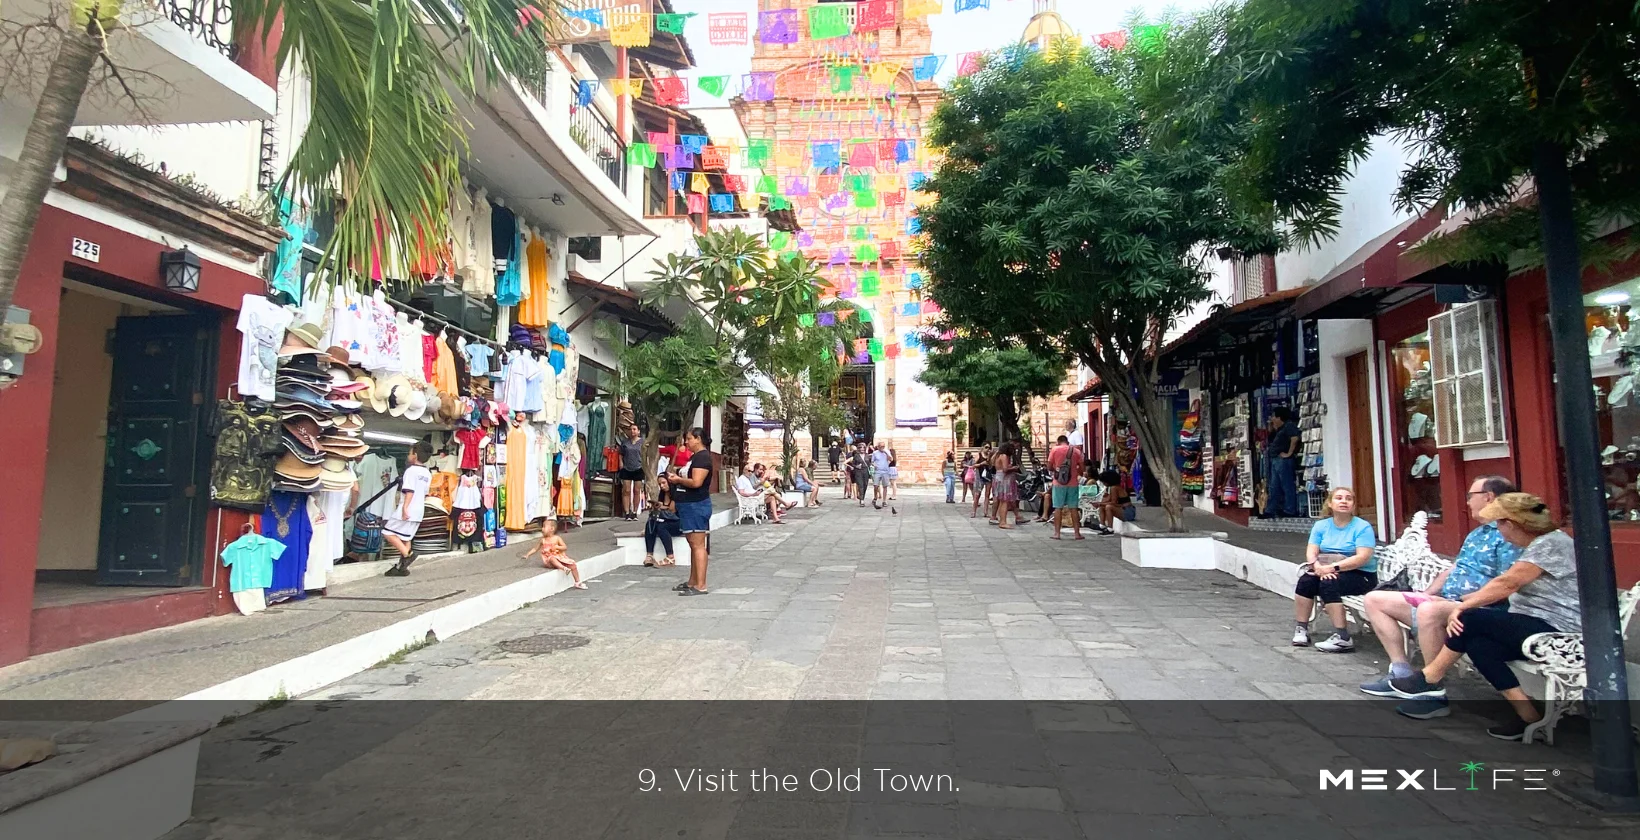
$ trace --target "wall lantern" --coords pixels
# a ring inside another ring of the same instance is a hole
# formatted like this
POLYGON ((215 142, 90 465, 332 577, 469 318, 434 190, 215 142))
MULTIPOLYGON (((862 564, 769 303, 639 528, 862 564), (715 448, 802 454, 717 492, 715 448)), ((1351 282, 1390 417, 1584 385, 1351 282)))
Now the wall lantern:
POLYGON ((191 294, 198 291, 201 268, 200 258, 186 248, 179 250, 162 252, 160 256, 160 268, 165 287, 172 291, 191 294))

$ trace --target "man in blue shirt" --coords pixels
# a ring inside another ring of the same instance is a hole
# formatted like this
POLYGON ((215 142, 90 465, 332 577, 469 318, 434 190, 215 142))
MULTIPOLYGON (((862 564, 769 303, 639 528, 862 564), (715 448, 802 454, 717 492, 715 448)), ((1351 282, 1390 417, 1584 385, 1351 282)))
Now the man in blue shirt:
POLYGON ((889 487, 889 470, 891 459, 884 442, 878 442, 873 450, 870 458, 871 464, 873 488, 873 507, 879 510, 889 487))
POLYGON ((1291 411, 1285 407, 1275 407, 1272 412, 1264 453, 1267 482, 1266 503, 1260 518, 1297 517, 1304 515, 1299 509, 1296 471, 1300 438, 1297 427, 1291 420, 1291 411))
MULTIPOLYGON (((1462 597, 1477 590, 1509 568, 1523 550, 1504 539, 1493 522, 1482 520, 1479 512, 1498 496, 1516 491, 1514 484, 1503 476, 1490 475, 1477 477, 1469 488, 1466 500, 1472 518, 1484 522, 1467 536, 1452 567, 1437 576, 1423 592, 1373 591, 1364 597, 1367 617, 1391 661, 1389 676, 1360 685, 1360 691, 1377 696, 1396 696, 1389 686, 1389 678, 1409 676, 1413 672, 1400 624, 1412 626, 1422 652, 1439 652, 1446 645, 1448 620, 1462 597)), ((1412 718, 1427 719, 1449 715, 1446 698, 1421 697, 1400 705, 1396 711, 1412 718)), ((1507 609, 1506 601, 1493 606, 1507 609)))

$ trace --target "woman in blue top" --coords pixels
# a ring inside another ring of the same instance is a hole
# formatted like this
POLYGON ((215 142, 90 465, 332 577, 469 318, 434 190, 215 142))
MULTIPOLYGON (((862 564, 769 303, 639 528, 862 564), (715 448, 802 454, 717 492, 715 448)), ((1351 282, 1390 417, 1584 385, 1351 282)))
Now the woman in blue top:
POLYGON ((1316 645, 1316 649, 1331 653, 1352 652, 1354 645, 1347 627, 1342 597, 1363 595, 1377 587, 1375 548, 1376 540, 1371 524, 1354 515, 1356 500, 1352 488, 1340 486, 1331 489, 1325 509, 1329 516, 1316 522, 1312 528, 1307 549, 1307 558, 1295 589, 1295 628, 1292 640, 1294 647, 1311 645, 1309 628, 1315 600, 1318 596, 1334 628, 1334 634, 1328 639, 1316 645))

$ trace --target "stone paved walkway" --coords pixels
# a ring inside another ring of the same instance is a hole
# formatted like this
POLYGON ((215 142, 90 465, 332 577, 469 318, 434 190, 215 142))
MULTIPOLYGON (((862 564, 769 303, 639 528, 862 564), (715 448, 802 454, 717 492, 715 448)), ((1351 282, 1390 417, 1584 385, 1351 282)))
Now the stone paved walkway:
POLYGON ((1290 647, 1290 601, 1216 572, 1140 570, 1120 561, 1115 538, 1051 541, 1043 524, 1002 532, 929 491, 907 490, 893 512, 834 501, 817 511, 795 512, 789 525, 738 526, 714 533, 710 597, 680 598, 670 590, 684 572, 629 567, 600 577, 587 592, 566 592, 314 695, 319 698, 432 699, 1063 699, 1318 700, 1362 698, 1353 686, 1386 666, 1370 636, 1353 655, 1329 655, 1290 647), (541 656, 504 653, 498 642, 545 633, 585 637, 586 646, 541 656))
POLYGON ((1289 601, 1214 572, 1140 571, 1119 561, 1115 541, 1050 542, 1042 525, 1001 533, 931 495, 906 493, 896 514, 832 503, 785 526, 737 527, 715 534, 711 596, 681 599, 670 591, 679 571, 627 568, 605 576, 587 592, 565 592, 293 703, 225 723, 205 738, 192 818, 167 840, 506 837, 848 840, 855 838, 1371 838, 1632 837, 1640 822, 1591 814, 1550 791, 1584 777, 1588 751, 1585 727, 1564 724, 1559 746, 1505 744, 1483 735, 1485 708, 1466 707, 1442 721, 1412 722, 1352 688, 1383 665, 1372 642, 1350 657, 1289 648, 1289 601), (1382 768, 1391 784, 1412 772, 1422 790, 1319 790, 1318 774, 1382 768), (500 644, 545 633, 581 646, 541 654, 505 653, 500 644))

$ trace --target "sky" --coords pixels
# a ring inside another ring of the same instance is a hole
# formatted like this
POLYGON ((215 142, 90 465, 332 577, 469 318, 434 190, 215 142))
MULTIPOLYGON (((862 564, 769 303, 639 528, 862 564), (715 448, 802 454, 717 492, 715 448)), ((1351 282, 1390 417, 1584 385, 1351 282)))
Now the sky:
MULTIPOLYGON (((990 0, 990 8, 954 13, 955 0, 944 0, 945 11, 931 18, 935 54, 954 56, 960 53, 997 48, 1016 41, 1033 14, 1034 0, 990 0)), ((675 12, 697 14, 686 23, 685 34, 700 66, 682 75, 731 75, 738 84, 739 75, 748 72, 753 47, 713 47, 708 42, 706 26, 708 12, 746 12, 754 28, 758 3, 754 0, 673 0, 675 12)), ((1134 11, 1154 16, 1169 8, 1185 12, 1210 6, 1215 0, 1058 0, 1058 12, 1082 36, 1117 30, 1134 11)), ((726 104, 696 89, 690 92, 693 107, 726 104)), ((947 75, 956 67, 955 59, 945 62, 947 75)), ((739 89, 733 85, 728 92, 731 96, 739 89)))

